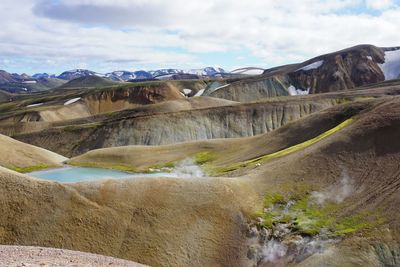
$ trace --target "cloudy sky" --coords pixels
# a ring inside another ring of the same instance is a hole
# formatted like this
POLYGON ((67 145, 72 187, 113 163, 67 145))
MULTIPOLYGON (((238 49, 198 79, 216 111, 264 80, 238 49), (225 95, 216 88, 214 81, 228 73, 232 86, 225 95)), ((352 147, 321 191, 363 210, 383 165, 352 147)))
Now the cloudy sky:
POLYGON ((400 0, 249 0, 245 1, 227 0, 28 0, 0 0, 0 11, 1 28, 0 35, 0 68, 12 72, 32 74, 38 72, 59 73, 67 69, 86 68, 100 72, 124 69, 129 70, 167 68, 195 68, 207 66, 220 66, 228 70, 246 66, 268 67, 302 61, 314 56, 362 43, 368 43, 380 46, 400 46, 400 0))

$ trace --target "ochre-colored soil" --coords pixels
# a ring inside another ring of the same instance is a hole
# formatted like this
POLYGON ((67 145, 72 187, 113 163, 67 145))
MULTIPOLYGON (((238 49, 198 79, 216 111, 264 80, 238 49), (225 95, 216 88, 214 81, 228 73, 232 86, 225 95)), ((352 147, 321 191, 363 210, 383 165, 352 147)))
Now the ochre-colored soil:
POLYGON ((112 148, 93 151, 70 160, 73 164, 127 165, 133 168, 142 168, 174 162, 189 157, 199 160, 206 171, 218 169, 219 177, 201 178, 137 178, 74 184, 61 184, 38 180, 0 167, 0 244, 11 244, 46 246, 71 249, 117 257, 155 266, 247 266, 251 264, 247 257, 247 224, 262 207, 264 196, 274 194, 299 198, 309 195, 312 191, 321 190, 339 184, 345 171, 353 184, 353 193, 342 203, 345 208, 332 215, 341 218, 362 213, 366 221, 379 217, 373 227, 345 235, 338 244, 324 254, 317 254, 290 265, 309 266, 375 266, 379 264, 390 266, 398 266, 400 253, 399 244, 400 178, 399 173, 400 151, 400 99, 396 96, 350 102, 324 110, 290 123, 272 132, 252 137, 227 140, 222 139, 155 147, 132 147, 112 148), (286 149, 305 142, 303 148, 255 164, 243 165, 241 163, 286 149), (313 143, 306 142, 324 133, 351 118, 350 123, 343 128, 313 143), (239 164, 237 168, 229 169, 232 164, 239 164))
POLYGON ((3 135, 0 135, 0 166, 6 167, 11 169, 22 170, 33 170, 45 168, 61 166, 61 163, 67 159, 67 158, 47 150, 27 144, 26 144, 3 135))

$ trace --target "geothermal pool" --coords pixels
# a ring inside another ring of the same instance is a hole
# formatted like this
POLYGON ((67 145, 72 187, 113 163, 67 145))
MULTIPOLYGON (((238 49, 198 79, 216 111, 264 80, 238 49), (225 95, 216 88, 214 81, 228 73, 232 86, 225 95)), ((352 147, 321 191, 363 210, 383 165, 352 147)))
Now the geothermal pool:
POLYGON ((28 173, 28 175, 39 178, 47 180, 55 181, 63 183, 71 183, 87 181, 94 181, 108 179, 117 179, 133 177, 176 177, 176 174, 172 173, 130 173, 119 171, 114 170, 97 168, 75 167, 68 167, 70 166, 61 168, 34 172, 28 173))

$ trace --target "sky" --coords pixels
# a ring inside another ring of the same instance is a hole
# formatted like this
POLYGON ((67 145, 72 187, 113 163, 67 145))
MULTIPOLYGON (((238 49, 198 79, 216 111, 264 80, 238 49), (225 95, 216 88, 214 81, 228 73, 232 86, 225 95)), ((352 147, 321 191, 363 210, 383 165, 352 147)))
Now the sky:
POLYGON ((250 0, 244 1, 228 0, 37 0, 0 0, 0 19, 2 27, 0 34, 0 68, 11 72, 32 74, 42 72, 58 74, 69 69, 84 68, 104 73, 116 70, 150 70, 162 68, 200 68, 208 66, 217 66, 229 70, 249 66, 265 68, 304 61, 312 57, 360 44, 372 44, 385 47, 400 46, 400 0, 250 0))

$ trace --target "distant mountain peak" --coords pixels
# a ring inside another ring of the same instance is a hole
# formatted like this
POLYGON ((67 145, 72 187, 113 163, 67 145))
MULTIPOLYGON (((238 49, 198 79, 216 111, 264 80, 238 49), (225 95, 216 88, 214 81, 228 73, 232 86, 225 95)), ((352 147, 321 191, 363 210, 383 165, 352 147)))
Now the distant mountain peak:
POLYGON ((80 77, 89 76, 97 76, 101 77, 105 76, 101 74, 96 72, 85 69, 76 69, 72 70, 66 71, 60 74, 57 78, 65 80, 72 80, 80 77))

